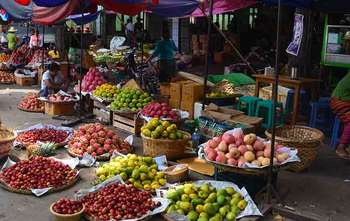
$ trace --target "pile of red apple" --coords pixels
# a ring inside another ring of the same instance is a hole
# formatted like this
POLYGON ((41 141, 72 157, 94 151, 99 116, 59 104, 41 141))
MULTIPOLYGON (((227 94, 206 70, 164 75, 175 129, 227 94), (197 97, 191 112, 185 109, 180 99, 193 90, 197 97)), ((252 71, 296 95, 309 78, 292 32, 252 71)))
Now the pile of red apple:
POLYGON ((61 198, 61 199, 54 203, 53 207, 52 205, 52 210, 57 213, 60 214, 74 214, 79 212, 83 209, 83 205, 80 201, 76 201, 64 198, 61 198))
POLYGON ((48 100, 51 102, 55 103, 70 102, 73 100, 71 96, 66 96, 58 94, 51 94, 53 95, 49 95, 48 100))
POLYGON ((134 219, 139 218, 151 211, 160 206, 160 205, 152 200, 152 196, 149 192, 138 189, 131 185, 122 184, 118 183, 114 183, 107 186, 96 192, 90 193, 83 197, 83 199, 81 200, 85 207, 85 214, 97 220, 117 220, 134 219))
POLYGON ((75 154, 82 157, 84 153, 88 153, 94 157, 103 155, 107 153, 112 154, 114 150, 116 150, 121 153, 125 154, 131 152, 131 146, 126 142, 120 139, 118 135, 113 131, 106 128, 102 125, 98 123, 94 124, 87 124, 80 127, 78 131, 75 132, 73 137, 69 144, 69 150, 75 154))
POLYGON ((143 116, 155 118, 165 119, 169 119, 172 121, 177 121, 179 118, 179 116, 177 112, 173 110, 172 109, 167 103, 162 103, 152 102, 144 107, 141 113, 143 114, 143 116))
POLYGON ((106 83, 106 81, 103 77, 102 75, 97 68, 90 68, 86 75, 84 77, 82 81, 82 91, 86 92, 90 92, 94 91, 97 87, 105 83, 106 83))
POLYGON ((44 110, 44 106, 43 102, 38 99, 38 95, 36 94, 31 93, 27 95, 26 95, 19 104, 18 107, 21 109, 29 111, 38 112, 43 112, 44 110))
POLYGON ((58 130, 50 128, 44 128, 40 129, 34 129, 26 131, 21 133, 17 135, 16 141, 25 144, 34 144, 38 141, 47 143, 45 142, 58 143, 56 144, 62 143, 66 140, 69 135, 70 134, 66 131, 62 130, 58 130))
POLYGON ((39 189, 51 187, 56 188, 61 187, 70 183, 75 180, 77 175, 77 171, 70 168, 69 166, 51 158, 46 158, 37 156, 39 157, 33 157, 28 160, 24 160, 17 163, 12 166, 5 169, 0 173, 0 180, 10 187, 18 190, 22 190, 39 189))
MULTIPOLYGON (((271 144, 266 142, 252 133, 245 136, 242 131, 238 130, 233 131, 235 132, 228 132, 224 133, 222 137, 216 137, 208 141, 204 149, 205 154, 207 159, 211 161, 215 161, 221 164, 225 164, 236 167, 244 167, 245 163, 250 163, 255 165, 259 167, 262 167, 270 165, 271 144)), ((289 157, 288 153, 282 151, 282 145, 276 144, 274 156, 274 165, 278 165, 286 161, 289 157)))

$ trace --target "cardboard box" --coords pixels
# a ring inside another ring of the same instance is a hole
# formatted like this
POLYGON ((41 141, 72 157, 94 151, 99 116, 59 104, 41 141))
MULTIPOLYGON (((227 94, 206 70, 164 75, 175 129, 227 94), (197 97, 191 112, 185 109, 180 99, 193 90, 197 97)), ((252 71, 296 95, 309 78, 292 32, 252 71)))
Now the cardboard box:
POLYGON ((45 114, 47 114, 51 116, 59 115, 60 116, 70 116, 74 114, 74 107, 75 103, 74 102, 64 103, 55 103, 45 102, 45 114))
POLYGON ((32 86, 35 82, 34 83, 34 78, 30 77, 16 77, 16 84, 20 86, 32 86))
POLYGON ((177 109, 179 109, 181 105, 181 100, 171 99, 170 98, 169 103, 170 107, 177 109))
POLYGON ((182 94, 181 105, 181 109, 189 112, 191 119, 194 115, 194 106, 195 102, 199 101, 203 98, 204 94, 204 86, 200 84, 191 82, 193 83, 188 83, 183 85, 182 88, 182 94))
POLYGON ((169 96, 170 94, 170 84, 168 83, 164 83, 160 84, 160 94, 163 96, 169 96))

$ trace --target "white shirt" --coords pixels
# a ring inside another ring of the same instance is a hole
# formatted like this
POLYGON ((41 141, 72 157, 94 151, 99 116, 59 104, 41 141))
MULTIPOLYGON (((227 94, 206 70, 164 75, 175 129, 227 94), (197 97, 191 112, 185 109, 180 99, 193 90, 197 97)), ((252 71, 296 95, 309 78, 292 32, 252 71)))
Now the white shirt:
POLYGON ((134 32, 134 23, 133 25, 130 21, 128 24, 127 22, 126 29, 126 33, 129 32, 134 32))
POLYGON ((63 79, 60 72, 54 77, 54 80, 50 74, 50 71, 46 71, 43 75, 42 77, 41 86, 41 90, 43 90, 48 86, 45 83, 46 80, 48 80, 52 82, 53 83, 58 84, 63 83, 63 79))
POLYGON ((6 37, 4 33, 1 33, 0 36, 0 43, 7 43, 8 42, 6 37))

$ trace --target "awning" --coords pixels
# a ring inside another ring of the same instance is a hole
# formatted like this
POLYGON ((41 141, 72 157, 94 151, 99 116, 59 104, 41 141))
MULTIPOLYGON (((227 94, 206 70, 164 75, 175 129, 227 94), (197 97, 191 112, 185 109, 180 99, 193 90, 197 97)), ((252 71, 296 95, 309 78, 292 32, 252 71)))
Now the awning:
MULTIPOLYGON (((243 8, 249 7, 257 3, 257 1, 255 0, 214 0, 213 10, 213 14, 219 14, 228 12, 232 12, 243 8)), ((209 15, 209 8, 208 3, 206 0, 202 5, 193 12, 191 16, 200 17, 209 15), (203 12, 204 9, 205 15, 203 12)))
POLYGON ((199 5, 199 1, 197 0, 159 0, 159 4, 150 6, 149 11, 162 17, 181 17, 189 15, 196 9, 197 9, 199 5))
POLYGON ((96 20, 100 14, 102 12, 100 11, 99 11, 95 13, 86 13, 83 15, 80 14, 74 15, 69 16, 66 20, 71 20, 76 24, 78 25, 87 24, 91 22, 96 20))

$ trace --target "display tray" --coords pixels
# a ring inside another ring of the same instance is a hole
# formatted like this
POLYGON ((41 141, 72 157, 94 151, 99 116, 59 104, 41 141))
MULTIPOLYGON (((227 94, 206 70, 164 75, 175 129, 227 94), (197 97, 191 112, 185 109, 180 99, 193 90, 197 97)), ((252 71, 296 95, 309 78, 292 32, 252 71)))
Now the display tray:
MULTIPOLYGON (((0 180, 0 187, 1 187, 6 190, 10 192, 22 194, 29 195, 33 195, 33 194, 30 190, 26 190, 16 189, 9 186, 2 180, 0 180)), ((65 185, 60 187, 50 189, 47 193, 52 193, 62 191, 67 189, 71 187, 77 183, 79 179, 79 175, 77 175, 74 180, 73 180, 65 185)), ((78 172, 77 169, 76 172, 78 172)))
POLYGON ((44 113, 44 109, 42 110, 30 110, 22 108, 18 106, 17 108, 22 111, 26 112, 39 113, 44 113))

